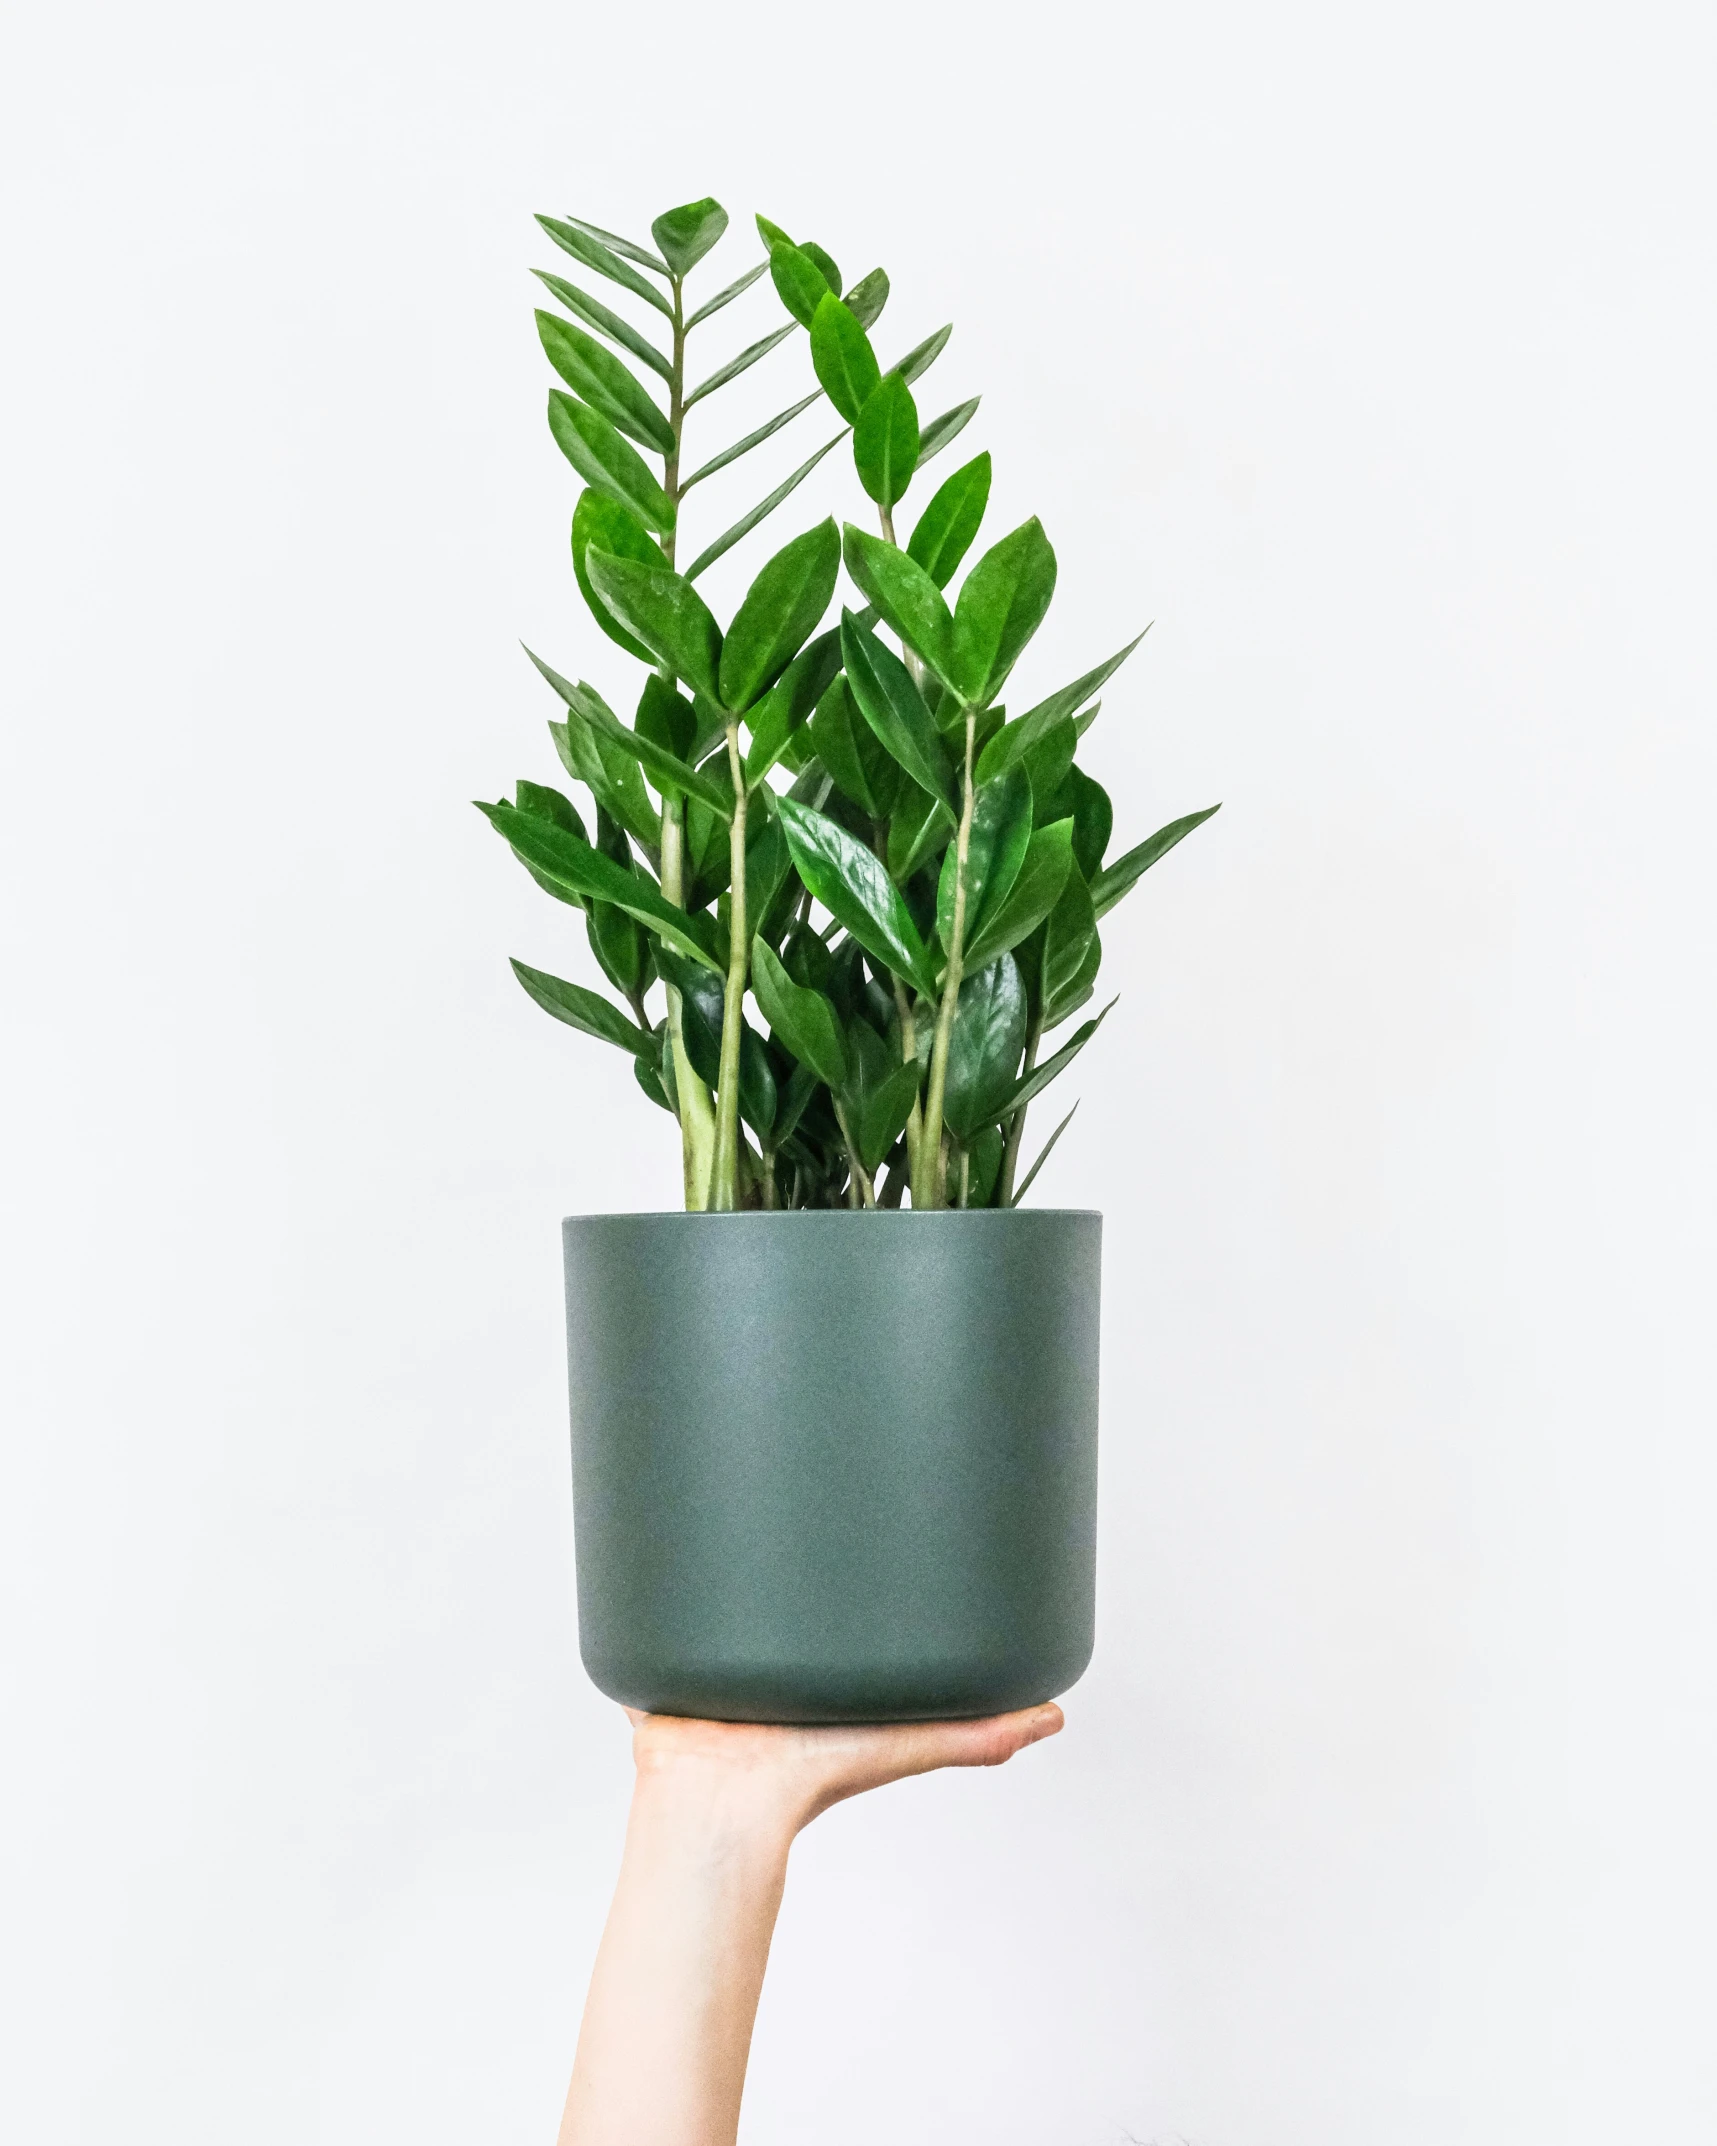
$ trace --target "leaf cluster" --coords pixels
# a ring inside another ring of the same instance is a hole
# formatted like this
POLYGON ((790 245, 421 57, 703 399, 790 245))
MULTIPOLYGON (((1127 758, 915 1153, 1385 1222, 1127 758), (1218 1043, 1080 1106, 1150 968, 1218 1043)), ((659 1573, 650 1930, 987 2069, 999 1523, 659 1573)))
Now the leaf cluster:
POLYGON ((609 639, 646 668, 628 721, 592 686, 531 657, 560 704, 549 730, 561 765, 589 805, 532 780, 481 809, 543 891, 579 911, 606 992, 515 961, 519 983, 548 1014, 628 1054, 644 1095, 679 1121, 688 1206, 1010 1205, 1037 1173, 1019 1174, 1026 1111, 1097 1033, 1102 1011, 1061 1033, 1092 1001, 1102 958, 1101 921, 1163 855, 1217 808, 1187 814, 1112 857, 1113 801, 1077 760, 1105 687, 1141 637, 1011 717, 1002 699, 1053 599, 1057 559, 1035 517, 976 552, 992 485, 987 451, 957 467, 923 502, 902 540, 894 516, 932 458, 972 419, 975 397, 923 422, 912 390, 948 344, 943 327, 884 369, 870 337, 890 292, 880 268, 846 288, 829 252, 758 217, 765 256, 693 309, 686 281, 726 232, 726 212, 707 199, 657 217, 648 247, 576 218, 538 218, 562 252, 652 316, 640 324, 566 276, 538 271, 562 313, 538 312, 539 341, 560 383, 549 394, 550 432, 582 483, 570 516, 573 575, 590 614, 609 639), (767 557, 724 626, 695 586, 706 566, 746 539, 843 440, 876 528, 824 520, 767 557), (842 427, 679 568, 686 495, 824 404, 842 427), (777 415, 682 476, 687 415, 802 333, 811 381, 777 415), (688 388, 692 336, 757 285, 787 314, 688 388))

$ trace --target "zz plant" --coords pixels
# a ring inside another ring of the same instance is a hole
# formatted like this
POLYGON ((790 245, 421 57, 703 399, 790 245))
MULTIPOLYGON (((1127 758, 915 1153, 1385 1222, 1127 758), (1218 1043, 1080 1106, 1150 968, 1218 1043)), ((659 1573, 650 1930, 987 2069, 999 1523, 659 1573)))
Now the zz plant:
POLYGON ((988 452, 966 462, 933 491, 901 544, 895 517, 908 490, 978 408, 974 398, 922 424, 913 391, 949 341, 945 326, 884 369, 870 339, 890 290, 881 268, 846 289, 829 253, 758 217, 766 257, 692 308, 687 282, 727 229, 727 213, 709 198, 659 215, 650 248, 578 219, 537 218, 566 256, 643 307, 648 333, 577 282, 537 271, 561 310, 536 313, 542 348, 562 384, 549 393, 549 430, 583 484, 570 526, 574 576, 597 626, 646 669, 630 725, 595 688, 531 658, 564 706, 550 733, 565 771, 591 795, 594 828, 560 790, 521 780, 513 801, 478 806, 544 891, 582 912, 593 957, 620 1000, 514 961, 520 984, 551 1015, 630 1054, 640 1088, 679 1122, 687 1209, 832 1206, 1001 1207, 1018 1204, 1068 1119, 1019 1178, 1026 1110, 1095 1035, 1107 1007, 1044 1056, 1043 1043, 1090 1000, 1101 959, 1100 920, 1215 806, 1172 821, 1110 863, 1111 798, 1075 761, 1102 689, 1137 641, 1009 719, 1000 695, 1051 603, 1057 560, 1035 517, 999 540, 951 587, 980 530, 992 479, 988 452), (699 576, 772 514, 825 456, 847 439, 877 527, 824 520, 767 559, 724 630, 697 590, 699 576), (842 427, 682 568, 682 508, 693 489, 811 411, 828 406, 842 427), (686 425, 701 405, 804 330, 815 384, 767 422, 683 473, 686 425), (788 317, 688 388, 688 351, 699 329, 767 276, 788 317), (854 595, 827 624, 843 564, 854 595))

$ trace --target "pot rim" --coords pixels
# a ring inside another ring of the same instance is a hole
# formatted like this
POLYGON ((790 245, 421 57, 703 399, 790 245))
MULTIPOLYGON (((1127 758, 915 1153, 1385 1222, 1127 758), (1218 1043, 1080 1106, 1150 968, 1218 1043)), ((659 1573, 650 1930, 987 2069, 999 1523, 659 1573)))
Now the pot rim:
POLYGON ((1104 1211, 1095 1209, 1036 1207, 1029 1209, 946 1209, 923 1211, 892 1209, 852 1209, 844 1208, 750 1209, 716 1212, 680 1209, 660 1210, 616 1210, 574 1213, 561 1218, 568 1222, 617 1221, 676 1221, 723 1224, 792 1224, 811 1216, 870 1224, 885 1223, 930 1225, 985 1220, 1008 1221, 1075 1217, 1101 1219, 1104 1211))

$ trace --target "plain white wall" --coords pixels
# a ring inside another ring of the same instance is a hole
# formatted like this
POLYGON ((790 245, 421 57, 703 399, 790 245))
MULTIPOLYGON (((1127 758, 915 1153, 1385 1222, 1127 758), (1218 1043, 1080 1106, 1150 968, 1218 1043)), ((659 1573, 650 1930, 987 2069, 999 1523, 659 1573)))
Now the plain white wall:
MULTIPOLYGON (((465 802, 554 769, 519 636, 600 679, 628 669, 580 615, 530 313, 539 207, 641 230, 657 209, 712 189, 734 210, 736 274, 756 208, 895 279, 884 352, 955 319, 926 410, 982 389, 999 530, 1037 510, 1060 551, 1063 587, 1024 681, 1047 689, 1155 619, 1090 742, 1127 838, 1220 796, 1226 807, 1114 920, 1104 978, 1122 1002, 1070 1085, 1086 1099, 1043 1191, 1108 1211, 1101 1646, 1061 1741, 994 1778, 923 1782, 831 1815, 798 1849, 746 2103, 748 2143, 985 2140, 1021 2146, 1542 2146, 1717 2136, 1712 1324, 1713 292, 1712 18, 1689 6, 906 7, 201 6, 20 8, 3 56, 5 1200, 4 2131, 32 2145, 548 2141, 619 1841, 626 1739, 575 1656, 556 1218, 674 1202, 674 1153, 620 1059, 550 1026, 515 989, 506 954, 578 968, 577 942, 465 802)), ((765 449, 703 511, 713 529, 794 459, 765 449)), ((852 495, 838 457, 780 518, 781 537, 852 495)), ((764 300, 707 332, 719 355, 774 321, 764 300)))

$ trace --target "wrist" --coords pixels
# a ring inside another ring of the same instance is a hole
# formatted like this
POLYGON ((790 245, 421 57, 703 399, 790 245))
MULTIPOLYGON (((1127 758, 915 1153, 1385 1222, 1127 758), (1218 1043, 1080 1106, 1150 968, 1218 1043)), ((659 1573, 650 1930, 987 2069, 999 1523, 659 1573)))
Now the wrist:
POLYGON ((793 1838, 809 1816, 774 1770, 735 1765, 723 1759, 694 1754, 639 1751, 632 1803, 632 1824, 653 1836, 669 1833, 693 1849, 719 1855, 722 1860, 762 1865, 784 1863, 793 1838))

